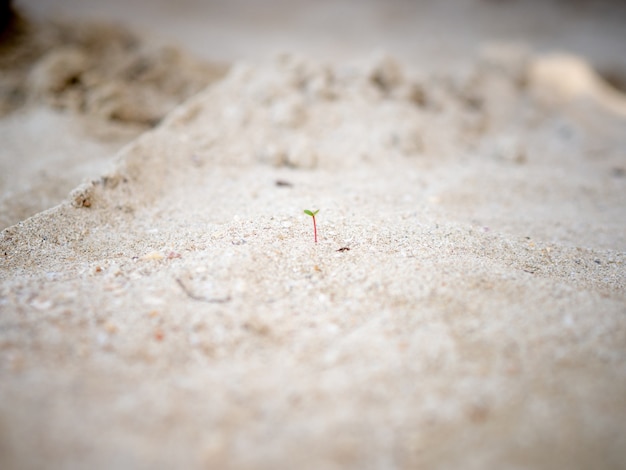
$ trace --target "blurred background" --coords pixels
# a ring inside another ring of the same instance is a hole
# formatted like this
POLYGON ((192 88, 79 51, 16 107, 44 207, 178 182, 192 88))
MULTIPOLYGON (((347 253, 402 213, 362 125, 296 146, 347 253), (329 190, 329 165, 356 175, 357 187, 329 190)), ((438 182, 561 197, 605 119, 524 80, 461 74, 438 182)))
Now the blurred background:
POLYGON ((55 17, 112 20, 180 45, 199 57, 211 60, 261 59, 283 50, 296 50, 316 57, 344 59, 376 49, 384 49, 404 59, 416 61, 428 60, 430 66, 453 60, 463 60, 485 41, 521 41, 538 50, 564 50, 586 56, 598 67, 626 67, 626 2, 594 0, 547 1, 537 0, 317 0, 234 0, 229 1, 181 0, 15 0, 17 6, 38 17, 55 17))
POLYGON ((563 52, 580 56, 617 90, 626 91, 626 1, 589 0, 553 1, 529 0, 263 0, 210 1, 206 0, 0 0, 3 27, 0 43, 0 230, 62 201, 72 189, 85 180, 99 177, 109 167, 117 150, 144 131, 158 124, 170 110, 224 75, 233 63, 243 60, 261 63, 282 52, 291 52, 317 60, 334 63, 353 62, 383 52, 397 58, 408 68, 429 73, 462 70, 473 63, 486 45, 503 44, 534 53, 563 52), (8 14, 11 2, 18 15, 8 14))

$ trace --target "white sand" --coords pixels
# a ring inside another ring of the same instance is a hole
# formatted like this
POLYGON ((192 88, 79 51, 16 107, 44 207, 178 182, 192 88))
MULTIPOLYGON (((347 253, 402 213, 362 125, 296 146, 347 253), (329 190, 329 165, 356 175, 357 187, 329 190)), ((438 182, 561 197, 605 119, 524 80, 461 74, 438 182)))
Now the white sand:
POLYGON ((562 59, 502 48, 471 59, 468 67, 437 75, 383 55, 333 65, 289 54, 257 65, 238 64, 224 78, 173 110, 162 124, 122 148, 111 170, 74 190, 64 203, 4 230, 0 239, 0 465, 4 468, 583 468, 622 468, 626 457, 626 121, 619 107, 607 106, 600 79, 570 94, 558 72, 562 59), (303 209, 318 209, 319 244, 313 242, 312 222, 303 209), (556 64, 557 75, 537 73, 544 64, 556 64))

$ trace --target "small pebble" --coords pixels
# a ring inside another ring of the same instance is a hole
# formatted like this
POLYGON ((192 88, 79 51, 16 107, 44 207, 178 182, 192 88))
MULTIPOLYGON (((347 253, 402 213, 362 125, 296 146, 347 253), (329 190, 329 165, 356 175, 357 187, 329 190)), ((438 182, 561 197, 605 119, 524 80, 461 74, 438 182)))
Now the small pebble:
POLYGON ((112 322, 108 320, 104 326, 105 330, 110 334, 112 334, 116 333, 118 329, 116 325, 112 322))
POLYGON ((140 259, 144 261, 147 260, 162 260, 164 257, 162 253, 155 251, 142 256, 140 259))
POLYGON ((36 299, 31 302, 31 305, 36 309, 42 311, 47 310, 51 308, 53 304, 53 302, 49 300, 44 300, 36 299))

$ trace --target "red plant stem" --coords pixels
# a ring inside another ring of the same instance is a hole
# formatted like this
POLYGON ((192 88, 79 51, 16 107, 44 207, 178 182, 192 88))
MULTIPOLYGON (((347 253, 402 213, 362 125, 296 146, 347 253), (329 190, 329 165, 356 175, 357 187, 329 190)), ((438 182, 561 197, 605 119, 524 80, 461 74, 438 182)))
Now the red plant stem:
POLYGON ((317 234, 316 223, 315 216, 311 217, 313 218, 314 232, 314 238, 316 244, 317 242, 317 234))

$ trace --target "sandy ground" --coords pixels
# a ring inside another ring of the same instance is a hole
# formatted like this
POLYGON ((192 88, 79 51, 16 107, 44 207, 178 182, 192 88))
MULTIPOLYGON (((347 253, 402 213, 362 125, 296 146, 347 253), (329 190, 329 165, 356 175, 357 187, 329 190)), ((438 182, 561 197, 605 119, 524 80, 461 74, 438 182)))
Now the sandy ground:
POLYGON ((0 334, 0 468, 16 468, 403 468, 620 469, 626 459, 626 99, 620 89, 626 64, 616 44, 625 44, 626 32, 615 27, 625 12, 613 3, 579 2, 565 9, 562 4, 507 2, 376 3, 324 2, 262 12, 243 3, 227 7, 189 1, 175 16, 165 2, 102 5, 67 0, 31 5, 26 22, 3 52, 1 139, 0 334), (83 26, 89 12, 103 20, 125 21, 128 26, 83 26), (318 244, 313 241, 313 222, 302 210, 317 209, 318 244), (295 52, 274 54, 287 37, 295 52), (62 27, 46 18, 52 14, 65 16, 62 27), (549 21, 558 13, 569 19, 560 26, 549 21), (177 39, 179 50, 153 35, 177 39), (327 38, 318 31, 317 24, 330 24, 327 38), (546 53, 555 44, 566 54, 546 53))

